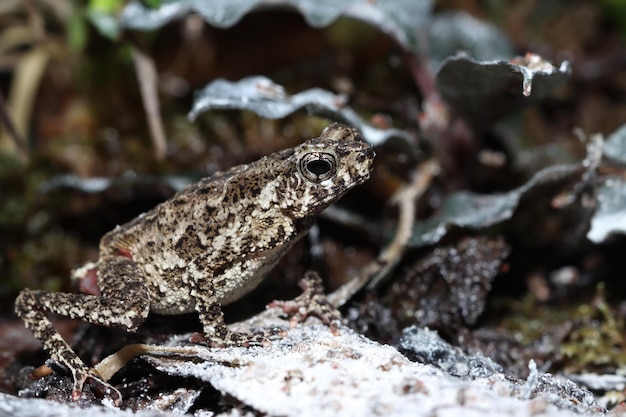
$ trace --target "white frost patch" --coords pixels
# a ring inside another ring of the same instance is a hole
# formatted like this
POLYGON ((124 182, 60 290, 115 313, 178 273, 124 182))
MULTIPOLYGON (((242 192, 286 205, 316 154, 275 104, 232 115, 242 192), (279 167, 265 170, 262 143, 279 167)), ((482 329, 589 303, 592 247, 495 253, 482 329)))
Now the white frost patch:
POLYGON ((575 415, 570 411, 559 409, 541 396, 528 400, 521 397, 517 388, 500 373, 488 378, 469 379, 451 376, 432 366, 411 362, 394 348, 376 343, 342 327, 340 336, 333 336, 325 326, 298 325, 284 338, 274 339, 271 347, 211 349, 197 346, 196 363, 176 357, 144 357, 160 370, 173 375, 192 376, 208 382, 222 393, 227 394, 258 411, 271 415, 307 417, 340 416, 409 416, 414 417, 440 415, 465 417, 469 415, 492 416, 566 416, 575 415))
POLYGON ((23 417, 82 417, 86 416, 93 417, 167 417, 174 416, 174 414, 154 411, 144 411, 137 413, 117 409, 110 405, 103 407, 91 407, 87 409, 83 409, 75 404, 65 404, 48 401, 43 399, 29 398, 21 398, 2 393, 0 393, 0 416, 23 417))
POLYGON ((587 238, 594 242, 599 243, 603 242, 610 234, 618 231, 623 233, 626 232, 626 207, 622 212, 605 213, 601 216, 596 215, 592 220, 590 230, 587 235, 587 238))
MULTIPOLYGON (((573 383, 565 381, 562 386, 553 378, 549 381, 533 367, 531 376, 526 382, 513 380, 497 373, 487 377, 455 377, 433 366, 412 362, 392 347, 378 344, 343 327, 336 337, 316 320, 312 319, 290 330, 285 337, 274 338, 271 347, 213 349, 198 345, 175 350, 173 357, 163 348, 158 356, 143 355, 146 360, 160 370, 170 375, 191 376, 210 384, 224 394, 235 398, 255 412, 249 415, 309 417, 342 416, 368 417, 373 416, 449 417, 492 416, 603 416, 600 409, 596 413, 592 400, 583 405, 575 396, 578 389, 573 383)), ((29 417, 76 417, 85 415, 114 417, 135 416, 167 417, 184 414, 200 391, 194 388, 174 391, 159 398, 154 403, 179 405, 167 412, 155 410, 133 413, 95 406, 86 411, 74 405, 59 404, 37 399, 20 398, 0 393, 0 416, 29 417)), ((217 416, 240 416, 244 414, 239 406, 217 416)), ((177 345, 176 340, 187 340, 189 336, 178 336, 169 342, 177 345)), ((197 410, 197 417, 212 415, 205 410, 197 410)), ((244 325, 254 325, 252 320, 244 325)), ((271 315, 261 314, 266 319, 271 315)))

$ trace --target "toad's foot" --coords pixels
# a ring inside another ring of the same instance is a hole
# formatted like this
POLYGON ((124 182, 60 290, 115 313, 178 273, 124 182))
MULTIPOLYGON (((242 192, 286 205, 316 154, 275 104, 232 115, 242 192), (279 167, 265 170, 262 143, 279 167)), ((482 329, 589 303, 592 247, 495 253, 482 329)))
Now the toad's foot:
POLYGON ((117 408, 122 405, 122 397, 120 392, 111 385, 104 381, 102 377, 93 368, 86 368, 74 369, 72 371, 74 382, 71 398, 74 402, 80 399, 85 383, 89 384, 95 391, 106 399, 110 399, 117 408))
POLYGON ((275 301, 269 304, 267 308, 278 308, 282 309, 284 313, 290 316, 290 327, 293 327, 310 316, 314 316, 320 319, 324 324, 329 326, 333 334, 338 335, 338 325, 342 320, 340 312, 332 305, 324 294, 322 280, 316 272, 312 271, 308 271, 298 284, 304 292, 293 300, 287 301, 275 301))

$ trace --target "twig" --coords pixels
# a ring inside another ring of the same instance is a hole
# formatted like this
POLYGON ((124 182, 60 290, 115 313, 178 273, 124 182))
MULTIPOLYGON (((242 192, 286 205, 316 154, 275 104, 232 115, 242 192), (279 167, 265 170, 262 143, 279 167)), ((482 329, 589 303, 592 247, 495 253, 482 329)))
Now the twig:
POLYGON ((100 361, 100 362, 93 367, 106 382, 118 371, 134 358, 141 355, 146 354, 154 356, 173 354, 196 356, 198 355, 198 349, 193 347, 174 347, 153 345, 141 344, 131 344, 124 347, 100 361))
POLYGON ((140 88, 141 95, 145 110, 155 154, 155 158, 160 161, 165 158, 167 145, 166 141, 166 137, 160 112, 160 103, 158 95, 158 76, 155 63, 150 57, 142 52, 137 48, 132 48, 132 55, 140 88))
POLYGON ((422 164, 412 182, 398 191, 391 200, 399 206, 399 217, 394 238, 390 244, 382 250, 378 257, 364 268, 363 268, 358 276, 328 295, 328 300, 333 306, 338 307, 344 304, 355 294, 364 287, 373 288, 378 285, 385 276, 398 264, 411 237, 416 213, 416 202, 429 186, 432 180, 439 173, 439 167, 437 163, 431 160, 422 164))
POLYGON ((26 146, 25 142, 16 140, 21 139, 27 130, 31 119, 38 88, 40 87, 42 79, 50 57, 50 53, 45 47, 35 47, 23 55, 14 71, 14 77, 12 81, 6 107, 15 131, 20 133, 20 136, 14 136, 10 131, 0 135, 0 146, 10 143, 12 149, 14 140, 20 155, 28 156, 22 152, 22 147, 26 146))
POLYGON ((16 128, 9 113, 7 105, 4 97, 0 91, 0 124, 5 126, 6 130, 8 134, 7 136, 11 138, 22 160, 26 160, 28 154, 25 141, 19 133, 16 128))

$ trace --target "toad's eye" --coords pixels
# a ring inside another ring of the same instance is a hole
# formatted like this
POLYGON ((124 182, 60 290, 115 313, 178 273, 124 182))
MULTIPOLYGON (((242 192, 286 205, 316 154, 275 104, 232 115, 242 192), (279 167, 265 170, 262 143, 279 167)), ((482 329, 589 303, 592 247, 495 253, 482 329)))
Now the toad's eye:
POLYGON ((335 175, 337 167, 336 166, 336 159, 334 155, 322 152, 312 152, 302 157, 300 164, 300 172, 308 179, 315 182, 321 182, 335 175))

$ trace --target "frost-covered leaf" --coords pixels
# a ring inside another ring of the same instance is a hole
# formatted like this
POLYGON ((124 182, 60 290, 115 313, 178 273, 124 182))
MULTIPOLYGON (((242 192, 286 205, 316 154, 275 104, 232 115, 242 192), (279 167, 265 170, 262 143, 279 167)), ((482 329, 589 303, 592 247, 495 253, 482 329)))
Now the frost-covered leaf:
POLYGON ((505 34, 492 23, 478 19, 465 12, 443 12, 433 16, 429 29, 428 46, 429 58, 433 72, 437 71, 442 61, 461 52, 478 61, 489 61, 509 59, 513 54, 513 49, 505 34))
POLYGON ((179 191, 192 182, 192 179, 179 176, 163 176, 159 177, 145 176, 129 176, 118 178, 101 177, 83 178, 73 175, 61 175, 52 178, 42 183, 39 187, 39 192, 46 193, 62 190, 75 191, 86 194, 96 194, 116 189, 142 188, 145 189, 157 188, 171 190, 172 195, 175 191, 179 191))
POLYGON ((564 185, 577 178, 581 175, 582 169, 580 165, 561 165, 543 169, 537 173, 524 185, 508 192, 499 194, 483 195, 465 191, 456 192, 448 197, 444 203, 439 213, 422 222, 417 223, 413 231, 413 236, 409 244, 413 247, 418 247, 436 243, 445 236, 449 228, 453 226, 472 229, 483 229, 504 222, 512 217, 522 198, 529 193, 540 192, 544 186, 553 187, 560 184, 564 185))
POLYGON ((218 349, 195 347, 197 353, 190 358, 178 356, 144 356, 144 360, 164 374, 202 381, 260 414, 275 416, 378 416, 382 414, 393 416, 430 416, 443 408, 458 410, 452 416, 462 415, 480 403, 482 416, 526 416, 539 400, 545 401, 554 416, 570 413, 601 413, 603 409, 589 392, 568 381, 564 382, 549 375, 536 375, 542 379, 540 385, 506 378, 495 363, 477 355, 471 357, 459 354, 458 349, 444 343, 429 343, 415 337, 405 341, 405 349, 419 350, 425 358, 440 355, 447 358, 433 365, 410 361, 394 348, 371 341, 344 327, 335 336, 326 326, 303 324, 287 331, 285 337, 273 340, 270 347, 248 348, 237 347, 218 349), (524 397, 521 388, 529 385, 533 392, 532 401, 524 397), (462 393, 471 392, 471 405, 462 393))
POLYGON ((602 185, 598 191, 598 208, 591 221, 591 227, 587 235, 588 239, 596 243, 601 243, 610 235, 614 233, 626 234, 626 180, 618 178, 610 178, 602 185))
POLYGON ((499 273, 502 262, 509 252, 509 247, 502 237, 490 238, 486 236, 467 236, 449 245, 438 244, 431 252, 424 255, 394 282, 390 289, 385 303, 396 306, 403 306, 394 314, 403 325, 415 324, 433 329, 446 329, 448 335, 475 324, 485 309, 487 296, 491 289, 494 278, 499 273))
POLYGON ((436 76, 437 87, 445 101, 456 111, 467 118, 471 123, 486 126, 529 105, 534 104, 550 95, 554 89, 565 82, 571 73, 569 63, 565 60, 558 69, 537 55, 527 54, 526 56, 508 61, 479 62, 464 55, 452 57, 445 61, 436 76))
POLYGON ((603 149, 604 155, 622 164, 626 164, 626 124, 624 124, 607 138, 604 144, 604 148, 603 149))
POLYGON ((372 145, 378 145, 385 142, 391 138, 400 138, 411 147, 415 147, 413 138, 408 132, 397 129, 379 129, 368 124, 352 109, 346 105, 346 97, 342 95, 337 95, 322 89, 314 88, 292 95, 287 94, 283 87, 262 76, 253 76, 235 82, 219 79, 212 82, 196 94, 195 100, 188 117, 193 121, 200 113, 213 109, 230 109, 249 110, 265 118, 274 119, 282 118, 303 108, 310 114, 329 118, 349 124, 360 130, 365 140, 372 145))
POLYGON ((152 410, 148 412, 135 413, 130 410, 122 410, 109 406, 105 407, 101 406, 96 406, 85 408, 78 407, 75 403, 62 403, 54 402, 40 398, 24 398, 11 395, 0 392, 0 416, 25 417, 31 417, 35 416, 48 417, 83 417, 87 415, 91 417, 176 417, 182 414, 168 411, 152 410))
MULTIPOLYGON (((611 177, 606 180, 598 190, 597 197, 598 207, 591 220, 591 227, 587 234, 587 238, 596 243, 601 243, 612 234, 617 233, 626 234, 626 180, 619 177, 611 177)), ((603 146, 603 155, 616 162, 622 164, 626 164, 626 124, 620 127, 605 140, 603 146)))
POLYGON ((226 28, 232 26, 253 10, 273 8, 287 8, 299 11, 311 27, 326 27, 342 16, 354 18, 372 24, 395 39, 401 45, 408 49, 417 50, 417 39, 416 35, 429 19, 432 6, 432 0, 378 0, 374 2, 367 0, 214 0, 163 0, 159 8, 148 8, 138 0, 134 0, 127 5, 122 14, 120 22, 122 27, 143 30, 152 30, 160 27, 172 20, 193 12, 199 14, 208 24, 220 28, 226 28))
POLYGON ((427 327, 419 327, 414 325, 403 329, 402 337, 398 343, 399 350, 411 359, 426 364, 431 364, 452 375, 463 377, 467 376, 487 378, 503 372, 503 368, 491 359, 479 353, 468 355, 460 347, 451 345, 440 337, 436 331, 431 330, 427 327))
MULTIPOLYGON (((405 334, 402 346, 414 358, 431 362, 411 361, 394 347, 374 342, 345 327, 333 334, 327 326, 305 323, 285 331, 284 337, 275 338, 269 346, 257 347, 230 346, 218 350, 199 345, 178 349, 181 353, 146 354, 137 366, 172 387, 184 388, 169 391, 163 399, 160 385, 143 385, 146 381, 125 384, 125 392, 137 390, 137 397, 127 399, 129 407, 140 408, 136 415, 129 410, 98 406, 86 409, 36 398, 22 398, 0 393, 0 416, 31 417, 35 415, 54 417, 71 417, 89 415, 93 417, 169 417, 182 414, 181 409, 187 405, 176 402, 177 393, 181 403, 189 399, 189 390, 210 392, 191 407, 195 416, 231 416, 258 415, 296 417, 324 417, 373 416, 424 417, 442 414, 440 410, 450 410, 449 416, 473 415, 522 417, 536 414, 537 404, 541 404, 543 417, 563 417, 573 415, 604 416, 606 411, 594 398, 592 394, 569 381, 564 381, 547 374, 538 374, 536 380, 515 380, 504 375, 495 363, 478 355, 465 355, 430 332, 420 335, 414 330, 405 334), (168 402, 173 406, 161 411, 155 408, 168 402), (533 389, 530 396, 522 388, 533 389)), ((180 347, 180 341, 171 340, 180 347)))

